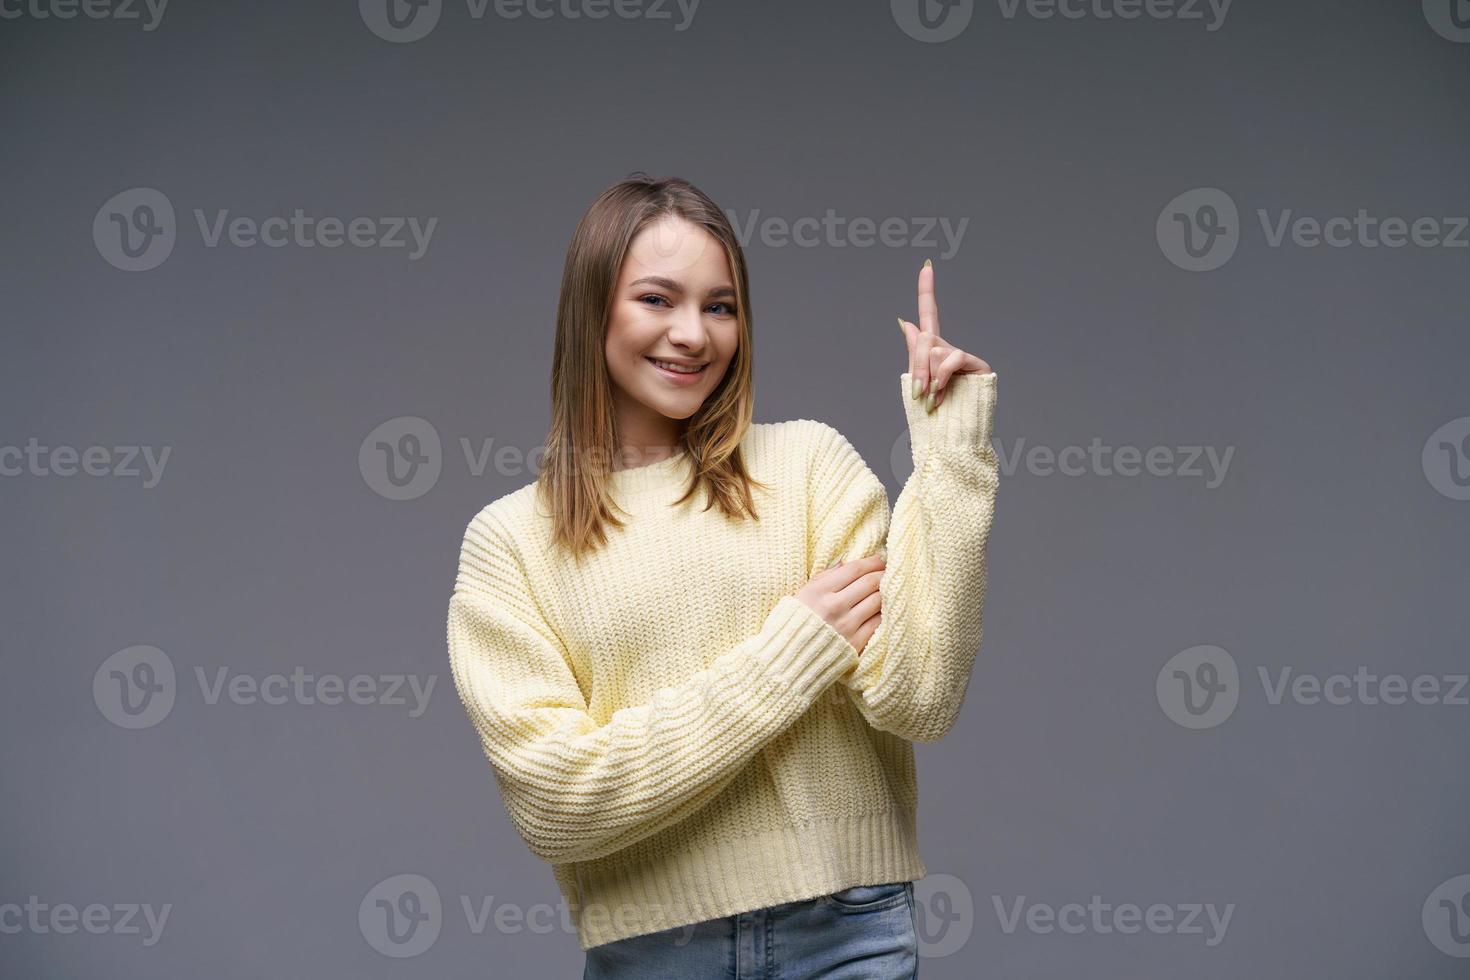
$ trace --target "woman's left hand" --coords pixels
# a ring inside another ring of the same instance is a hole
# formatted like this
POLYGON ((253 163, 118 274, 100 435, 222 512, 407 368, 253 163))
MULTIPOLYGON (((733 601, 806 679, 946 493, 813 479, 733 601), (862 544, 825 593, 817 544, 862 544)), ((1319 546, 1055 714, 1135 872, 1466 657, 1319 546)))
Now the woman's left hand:
POLYGON ((926 396, 925 411, 932 411, 943 400, 949 379, 954 375, 972 373, 983 374, 992 372, 987 362, 944 341, 939 334, 939 316, 934 290, 934 272, 932 261, 926 260, 919 273, 918 282, 919 326, 899 318, 899 325, 905 336, 909 354, 909 372, 912 376, 912 397, 926 396))

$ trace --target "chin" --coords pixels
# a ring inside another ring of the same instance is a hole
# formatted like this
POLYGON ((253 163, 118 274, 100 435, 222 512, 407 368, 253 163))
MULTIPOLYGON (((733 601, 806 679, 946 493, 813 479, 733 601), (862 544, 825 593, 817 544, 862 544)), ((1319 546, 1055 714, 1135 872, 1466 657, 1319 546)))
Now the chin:
POLYGON ((669 419, 685 420, 689 418, 699 410, 705 398, 701 395, 688 394, 681 398, 650 399, 644 403, 669 419))

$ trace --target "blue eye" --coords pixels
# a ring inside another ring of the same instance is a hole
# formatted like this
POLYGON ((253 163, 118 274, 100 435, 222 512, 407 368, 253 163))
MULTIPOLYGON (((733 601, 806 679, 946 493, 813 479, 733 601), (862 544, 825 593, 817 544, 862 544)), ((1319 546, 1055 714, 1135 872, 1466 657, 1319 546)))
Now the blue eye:
MULTIPOLYGON (((734 305, 726 302, 717 302, 709 305, 705 310, 719 315, 734 315, 735 311, 734 305)), ((649 306, 669 305, 669 301, 664 297, 658 294, 646 294, 638 298, 639 302, 649 306)))

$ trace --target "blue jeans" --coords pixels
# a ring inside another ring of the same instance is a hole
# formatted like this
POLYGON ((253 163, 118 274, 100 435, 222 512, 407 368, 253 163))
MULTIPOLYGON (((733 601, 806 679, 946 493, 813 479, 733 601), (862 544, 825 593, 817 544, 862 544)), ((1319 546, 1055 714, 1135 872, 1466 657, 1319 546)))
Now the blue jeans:
POLYGON ((819 976, 827 980, 907 980, 917 977, 918 955, 912 881, 853 887, 815 898, 792 902, 611 942, 587 950, 583 980, 795 980, 819 976))

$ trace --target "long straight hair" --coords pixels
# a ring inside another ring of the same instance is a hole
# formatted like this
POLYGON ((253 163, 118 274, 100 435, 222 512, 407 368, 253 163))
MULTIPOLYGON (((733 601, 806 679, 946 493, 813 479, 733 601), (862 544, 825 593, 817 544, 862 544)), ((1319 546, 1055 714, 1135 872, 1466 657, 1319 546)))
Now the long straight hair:
POLYGON ((730 519, 757 518, 750 485, 767 486, 749 476, 739 447, 753 416, 751 319, 747 270, 742 250, 728 219, 712 199, 683 178, 655 179, 640 171, 602 191, 581 218, 567 251, 558 306, 551 378, 551 419, 544 465, 537 477, 537 494, 553 520, 553 543, 578 560, 607 541, 606 524, 623 527, 608 489, 611 464, 621 444, 614 406, 614 385, 606 362, 605 343, 616 285, 630 243, 646 225, 670 214, 703 228, 723 246, 734 281, 739 341, 734 356, 718 386, 681 428, 680 445, 692 464, 690 482, 674 505, 682 504, 702 488, 706 510, 715 505, 730 519))

